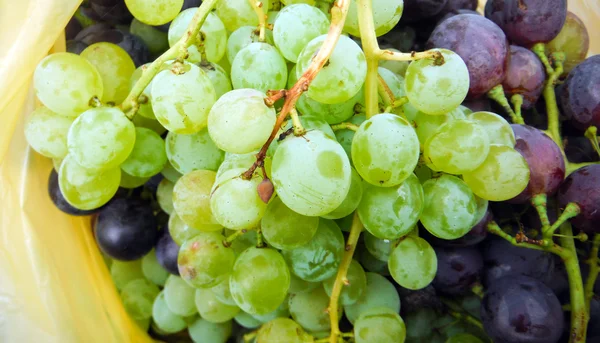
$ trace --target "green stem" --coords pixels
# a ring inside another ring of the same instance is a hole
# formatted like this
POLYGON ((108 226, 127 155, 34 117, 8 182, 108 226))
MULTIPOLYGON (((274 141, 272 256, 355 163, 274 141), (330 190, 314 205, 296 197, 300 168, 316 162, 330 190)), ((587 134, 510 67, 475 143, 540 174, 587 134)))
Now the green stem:
POLYGON ((223 241, 223 245, 227 247, 230 247, 232 242, 247 232, 249 230, 244 229, 242 230, 236 231, 236 232, 226 237, 227 238, 223 241))
POLYGON ((548 129, 549 135, 560 148, 564 151, 564 147, 561 136, 560 131, 559 112, 554 87, 563 71, 562 61, 558 60, 555 60, 556 68, 552 68, 545 52, 545 45, 542 43, 537 43, 532 49, 545 66, 547 75, 548 78, 544 87, 543 94, 545 99, 547 111, 548 129))
POLYGON ((335 131, 346 129, 352 130, 353 131, 357 131, 359 127, 358 125, 351 123, 347 122, 344 122, 332 125, 331 126, 332 130, 335 131))
POLYGON ((546 75, 550 75, 554 73, 554 69, 551 65, 549 60, 546 55, 545 43, 536 43, 532 48, 532 50, 538 57, 544 66, 546 71, 546 75))
POLYGON ((83 28, 86 28, 96 23, 95 21, 84 14, 82 10, 84 8, 80 7, 79 7, 77 11, 74 14, 74 16, 79 23, 80 23, 83 28))
POLYGON ((511 118, 512 122, 518 124, 524 124, 523 118, 519 116, 514 112, 509 103, 504 92, 502 84, 501 83, 490 90, 487 95, 491 99, 495 101, 502 106, 504 110, 508 113, 511 118))
POLYGON ((293 130, 295 136, 301 136, 305 134, 306 130, 302 125, 300 121, 298 113, 294 107, 290 111, 290 116, 292 120, 293 130))
POLYGON ((551 233, 547 236, 545 235, 546 231, 550 228, 551 225, 548 217, 547 210, 547 198, 546 194, 538 194, 531 199, 531 203, 535 208, 538 213, 539 218, 542 225, 542 231, 544 234, 544 238, 550 238, 551 233))
POLYGON ((568 220, 577 216, 580 212, 580 207, 575 203, 568 203, 565 209, 561 214, 555 223, 545 229, 543 229, 543 233, 544 237, 548 236, 548 237, 552 235, 562 224, 568 220))
POLYGON ((593 239, 592 248, 588 259, 586 262, 590 266, 589 271, 584 290, 586 309, 589 316, 590 309, 590 302, 594 294, 594 286, 597 279, 600 268, 598 264, 598 256, 600 245, 600 234, 595 234, 593 239))
POLYGON ((484 289, 482 284, 478 282, 477 282, 471 286, 471 292, 480 298, 483 298, 484 294, 484 289))
MULTIPOLYGON (((267 17, 263 9, 263 4, 261 1, 253 0, 248 0, 249 3, 253 9, 256 14, 259 21, 259 42, 265 42, 265 37, 266 19, 267 17)), ((271 0, 266 0, 269 1, 271 0)))
POLYGON ((594 149, 599 156, 600 156, 600 147, 597 134, 597 128, 594 126, 590 126, 585 132, 585 137, 588 138, 594 149))
POLYGON ((378 74, 378 81, 377 85, 378 91, 379 96, 382 98, 383 103, 386 108, 392 106, 396 99, 393 93, 383 78, 378 74))
POLYGON ((263 238, 262 230, 259 226, 257 229, 257 242, 256 246, 257 248, 261 248, 265 247, 264 239, 263 238))
POLYGON ((520 94, 514 94, 511 98, 511 102, 514 108, 515 115, 523 122, 520 124, 525 124, 523 117, 522 119, 522 114, 523 96, 520 94))
POLYGON ((361 37, 362 46, 365 53, 367 65, 367 74, 365 84, 365 93, 366 115, 367 119, 378 113, 378 59, 379 61, 378 52, 380 51, 375 33, 375 29, 373 21, 372 0, 357 0, 359 28, 361 37))
POLYGON ((547 250, 544 246, 540 244, 540 245, 522 242, 518 242, 516 238, 508 234, 501 229, 496 222, 493 221, 488 224, 487 229, 490 233, 497 235, 506 240, 513 245, 521 247, 529 248, 531 249, 544 251, 547 250))

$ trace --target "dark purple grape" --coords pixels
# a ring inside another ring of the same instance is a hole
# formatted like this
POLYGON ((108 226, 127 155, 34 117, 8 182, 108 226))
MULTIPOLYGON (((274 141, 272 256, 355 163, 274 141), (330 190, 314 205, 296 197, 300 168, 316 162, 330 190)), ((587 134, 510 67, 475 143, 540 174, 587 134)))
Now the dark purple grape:
POLYGON ((595 160, 599 157, 590 142, 586 137, 580 136, 572 136, 570 137, 565 137, 566 142, 565 147, 565 153, 567 158, 570 162, 577 163, 590 162, 595 160))
POLYGON ((432 284, 438 292, 451 295, 464 295, 469 293, 471 287, 479 278, 483 268, 483 259, 479 250, 473 247, 459 248, 444 248, 436 247, 435 250, 437 258, 437 272, 432 284))
POLYGON ((420 20, 433 17, 437 15, 444 9, 447 4, 448 0, 404 0, 404 7, 402 15, 401 21, 408 23, 420 21, 420 20))
POLYGON ((588 233, 600 233, 600 165, 590 165, 578 169, 569 175, 564 181, 560 187, 557 195, 560 207, 565 208, 567 204, 572 202, 577 204, 581 210, 580 214, 570 221, 575 227, 588 233))
POLYGON ((471 99, 467 100, 462 103, 462 105, 468 108, 472 111, 474 112, 483 111, 491 111, 491 104, 488 98, 486 97, 481 97, 483 98, 471 99))
POLYGON ((145 183, 145 187, 151 191, 154 195, 156 192, 159 184, 164 178, 164 176, 160 173, 153 176, 145 183))
POLYGON ((56 171, 52 169, 49 176, 48 181, 48 193, 50 198, 56 207, 61 211, 70 215, 75 216, 86 216, 96 213, 101 209, 85 210, 81 210, 74 207, 67 202, 59 188, 58 175, 56 171))
POLYGON ((121 29, 115 29, 107 24, 99 23, 101 24, 95 24, 81 31, 76 37, 77 40, 80 40, 89 45, 100 42, 109 42, 118 45, 126 51, 130 55, 136 66, 142 65, 151 61, 150 53, 148 48, 140 38, 128 32, 121 29))
MULTIPOLYGON (((600 339, 600 296, 594 295, 590 302, 590 316, 588 324, 587 332, 588 338, 598 336, 600 339)), ((592 342, 597 342, 595 341, 589 341, 592 342)))
POLYGON ((179 247, 175 241, 172 238, 168 230, 168 227, 165 227, 162 234, 157 243, 155 248, 157 260, 158 260, 159 264, 172 274, 179 275, 179 272, 177 264, 177 260, 179 251, 179 247))
POLYGON ((600 127, 600 87, 598 87, 598 81, 600 78, 600 55, 594 55, 581 63, 571 71, 563 84, 560 96, 560 100, 564 114, 570 119, 572 124, 582 130, 584 130, 591 126, 600 127))
POLYGON ((482 16, 470 14, 461 14, 452 17, 440 23, 433 32, 427 44, 429 48, 445 48, 456 52, 465 62, 469 70, 470 80, 469 97, 474 98, 483 95, 495 86, 501 83, 504 78, 509 60, 509 45, 503 32, 496 24, 482 16))
POLYGON ((565 165, 561 150, 552 139, 540 130, 531 126, 516 124, 511 125, 515 134, 516 142, 515 148, 526 160, 530 170, 530 179, 526 188, 516 197, 510 200, 510 202, 517 203, 524 203, 530 200, 533 196, 543 194, 550 196, 555 194, 565 177, 565 165))
POLYGON ((442 304, 437 295, 436 289, 431 285, 419 290, 410 290, 402 287, 393 282, 391 282, 395 285, 401 300, 401 314, 405 314, 414 312, 424 308, 441 308, 442 304))
POLYGON ((83 28, 79 21, 74 17, 72 17, 68 23, 65 28, 65 36, 66 40, 70 40, 74 38, 83 28))
POLYGON ((508 276, 495 281, 487 289, 481 305, 481 317, 485 331, 495 343, 557 343, 562 334, 564 326, 564 315, 560 303, 552 290, 538 280, 524 276, 508 276))
POLYGON ((556 37, 564 25, 567 13, 567 0, 488 0, 485 7, 485 16, 493 21, 502 28, 508 38, 513 44, 528 47, 540 42, 545 43, 550 41, 556 37))
POLYGON ((442 10, 440 14, 444 14, 444 15, 451 12, 461 10, 470 10, 474 11, 477 9, 478 5, 478 0, 448 0, 445 6, 442 10))
POLYGON ((584 60, 589 50, 589 34, 585 25, 574 13, 568 11, 565 23, 560 32, 555 38, 546 45, 547 53, 557 52, 561 52, 565 53, 566 57, 564 64, 564 70, 566 73, 570 72, 573 68, 584 60))
POLYGON ((112 24, 126 24, 130 23, 133 18, 126 5, 124 0, 120 0, 116 1, 90 1, 90 6, 94 13, 97 15, 95 19, 100 21, 105 22, 112 24))
POLYGON ((448 13, 447 13, 438 20, 438 23, 440 23, 447 19, 460 14, 468 14, 481 15, 477 12, 472 10, 464 9, 457 9, 459 10, 454 10, 448 13))
POLYGON ((515 94, 520 94, 523 98, 523 108, 529 109, 537 102, 542 92, 546 77, 546 73, 542 63, 539 59, 532 51, 515 45, 510 45, 510 52, 511 56, 505 78, 502 84, 506 93, 511 96, 515 94))
POLYGON ((81 41, 77 40, 68 40, 66 43, 66 51, 71 53, 78 54, 79 54, 89 46, 85 43, 81 41))
POLYGON ((109 256, 115 259, 126 261, 139 259, 149 252, 156 244, 159 234, 157 221, 155 217, 150 203, 139 199, 132 198, 128 199, 114 199, 100 211, 95 224, 95 235, 97 243, 101 250, 109 256))

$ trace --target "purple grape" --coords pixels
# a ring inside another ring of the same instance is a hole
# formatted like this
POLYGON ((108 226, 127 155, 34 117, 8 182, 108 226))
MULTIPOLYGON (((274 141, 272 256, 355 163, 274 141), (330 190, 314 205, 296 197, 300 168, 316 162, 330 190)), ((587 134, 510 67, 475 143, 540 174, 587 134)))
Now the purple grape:
POLYGON ((77 40, 68 40, 66 43, 66 51, 71 53, 78 54, 79 54, 89 46, 85 43, 81 41, 77 40))
POLYGON ((572 124, 582 130, 584 130, 591 126, 600 127, 600 87, 598 87, 598 81, 600 78, 600 55, 594 55, 581 63, 570 72, 561 89, 560 100, 564 114, 570 119, 572 124))
POLYGON ((444 9, 447 4, 449 0, 404 0, 404 7, 402 16, 401 21, 408 23, 420 21, 420 20, 433 17, 437 15, 444 9))
POLYGON ((164 267, 168 272, 175 275, 179 275, 179 271, 178 269, 177 262, 179 247, 175 241, 171 237, 167 227, 165 227, 162 234, 157 243, 155 248, 156 254, 157 259, 160 265, 164 267))
POLYGON ((89 2, 91 8, 96 15, 94 19, 112 24, 126 24, 130 23, 133 18, 126 5, 124 0, 111 1, 99 1, 95 0, 89 2))
POLYGON ((65 28, 65 36, 66 40, 70 40, 74 38, 83 28, 79 21, 74 17, 72 17, 68 23, 65 28))
POLYGON ((462 105, 468 108, 472 111, 474 112, 483 111, 491 111, 491 104, 488 98, 486 97, 481 97, 483 98, 472 99, 466 100, 466 101, 462 103, 462 105))
POLYGON ((543 65, 539 59, 532 51, 515 45, 510 45, 510 52, 511 56, 505 78, 502 84, 506 93, 511 96, 515 94, 520 94, 523 98, 523 108, 529 109, 537 102, 542 92, 546 77, 546 73, 543 65))
POLYGON ((564 25, 567 13, 567 0, 488 0, 485 7, 485 16, 493 21, 502 28, 508 38, 513 44, 528 47, 540 42, 545 43, 550 41, 557 36, 564 25))
POLYGON ((58 209, 63 212, 70 215, 75 216, 86 216, 96 213, 101 209, 85 210, 81 210, 74 207, 67 202, 60 190, 58 179, 58 175, 54 169, 52 169, 49 176, 48 181, 48 194, 51 200, 58 209))
POLYGON ((481 15, 477 12, 472 10, 464 9, 457 9, 459 10, 454 10, 448 13, 447 13, 439 19, 438 23, 440 23, 447 19, 460 14, 468 14, 481 15))
POLYGON ((471 287, 479 278, 483 268, 483 259, 481 254, 478 249, 472 247, 462 248, 438 248, 435 249, 437 260, 437 272, 432 284, 438 292, 453 295, 464 295, 469 293, 471 287))
POLYGON ((569 175, 563 182, 558 191, 559 206, 564 209, 567 204, 572 202, 577 204, 581 210, 580 214, 570 221, 575 227, 588 233, 600 233, 600 165, 590 165, 578 169, 569 175))
POLYGON ((566 141, 565 148, 565 153, 569 161, 575 163, 591 162, 598 158, 596 152, 590 142, 586 137, 580 136, 571 136, 569 137, 565 137, 566 141))
POLYGON ((437 295, 436 289, 431 284, 422 289, 416 290, 409 290, 398 285, 392 280, 396 288, 401 300, 401 311, 402 315, 414 312, 424 308, 441 308, 442 304, 437 295))
POLYGON ((485 331, 495 343, 557 343, 562 334, 564 326, 564 315, 559 301, 551 289, 536 279, 524 276, 509 276, 497 280, 487 288, 486 292, 481 304, 481 318, 485 331))
POLYGON ((495 86, 501 83, 505 76, 509 58, 509 45, 503 32, 496 24, 482 16, 470 14, 461 14, 452 17, 440 23, 432 33, 427 44, 429 48, 445 48, 456 52, 464 61, 468 67, 470 78, 469 98, 475 98, 483 95, 495 86))
POLYGON ((151 61, 150 53, 148 48, 140 38, 126 31, 119 29, 115 29, 107 24, 102 23, 98 24, 95 24, 81 31, 76 37, 77 40, 80 40, 89 45, 100 42, 109 42, 118 45, 126 51, 130 55, 136 66, 142 65, 151 61))

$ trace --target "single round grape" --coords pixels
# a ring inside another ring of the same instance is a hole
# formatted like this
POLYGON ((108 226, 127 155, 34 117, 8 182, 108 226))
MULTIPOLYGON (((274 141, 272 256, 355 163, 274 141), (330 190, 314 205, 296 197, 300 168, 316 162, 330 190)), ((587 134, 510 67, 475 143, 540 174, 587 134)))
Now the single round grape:
MULTIPOLYGON (((343 306, 354 304, 361 298, 367 287, 367 280, 365 272, 362 266, 356 260, 352 260, 347 271, 346 277, 348 280, 348 284, 342 283, 342 290, 340 294, 340 304, 343 306)), ((328 279, 323 282, 323 286, 328 296, 332 296, 331 295, 336 277, 335 276, 328 279)))
MULTIPOLYGON (((227 44, 227 58, 229 63, 233 63, 234 59, 238 52, 250 44, 253 43, 259 42, 259 34, 256 26, 242 26, 232 32, 228 39, 227 44)), ((273 34, 271 30, 267 29, 265 31, 265 43, 273 45, 273 34)))
POLYGON ((226 278, 224 281, 213 287, 209 289, 215 296, 218 301, 224 304, 229 305, 236 305, 235 301, 232 296, 230 290, 230 285, 229 278, 226 278))
POLYGON ((201 317, 209 322, 218 323, 226 322, 232 319, 240 312, 240 308, 235 305, 230 305, 220 302, 215 295, 210 289, 197 289, 195 293, 195 304, 201 317))
POLYGON ((130 316, 135 319, 138 320, 151 318, 153 304, 160 291, 158 287, 150 281, 142 279, 138 279, 130 282, 122 289, 120 294, 123 305, 130 316))
POLYGON ((142 186, 151 178, 145 177, 141 177, 133 176, 129 174, 122 170, 121 171, 120 187, 128 189, 134 189, 142 186))
POLYGON ((89 110, 83 113, 74 121, 69 130, 67 142, 69 153, 76 162, 85 168, 97 170, 105 170, 115 168, 125 161, 133 149, 136 137, 135 126, 127 119, 122 111, 117 108, 107 107, 97 107, 89 110))
POLYGON ((356 343, 368 343, 372 342, 389 343, 404 343, 406 336, 406 326, 399 314, 386 307, 375 307, 363 312, 355 322, 354 330, 356 343))
MULTIPOLYGON (((230 0, 226 1, 218 1, 215 7, 215 12, 222 20, 228 32, 232 32, 243 26, 252 26, 256 28, 259 23, 257 16, 249 2, 246 0, 230 0)), ((262 8, 264 13, 268 13, 270 4, 269 1, 262 1, 262 8)))
POLYGON ((284 7, 279 13, 275 22, 273 30, 273 34, 275 45, 286 59, 292 62, 296 62, 300 53, 306 44, 315 38, 328 32, 329 26, 329 21, 323 12, 312 6, 305 4, 295 4, 284 7))
POLYGON ((437 258, 437 273, 432 284, 438 292, 454 296, 465 295, 469 293, 472 287, 480 278, 484 265, 482 254, 476 247, 454 248, 443 248, 437 247, 435 250, 437 258))
POLYGON ((424 288, 433 281, 437 271, 437 258, 435 252, 429 243, 420 237, 412 236, 408 236, 399 242, 397 246, 391 252, 388 265, 390 273, 395 281, 401 286, 408 289, 415 290, 424 288))
POLYGON ((567 12, 566 20, 559 34, 551 41, 546 44, 546 49, 547 53, 562 52, 566 55, 566 59, 563 64, 565 73, 569 73, 573 68, 584 60, 588 52, 590 42, 588 30, 585 25, 578 16, 571 12, 567 12))
POLYGON ((295 322, 291 319, 287 318, 277 318, 264 325, 259 329, 256 339, 256 343, 279 343, 283 342, 290 343, 301 343, 312 342, 313 338, 308 334, 295 322))
POLYGON ((490 144, 503 145, 510 147, 514 147, 516 142, 514 132, 510 124, 501 116, 495 113, 484 111, 479 112, 474 112, 467 115, 467 119, 476 123, 484 129, 486 135, 488 136, 490 144))
POLYGON ((245 312, 241 311, 233 318, 236 322, 236 323, 245 328, 250 329, 254 329, 259 328, 262 324, 262 322, 256 319, 251 315, 245 312))
POLYGON ((27 118, 24 131, 27 142, 35 151, 46 157, 54 159, 63 159, 67 154, 67 137, 69 129, 73 122, 72 118, 59 115, 53 112, 46 107, 42 106, 33 111, 27 118))
POLYGON ((319 217, 310 217, 299 214, 290 209, 277 197, 270 202, 261 221, 261 228, 265 239, 269 245, 281 250, 293 249, 308 243, 313 237, 317 230, 319 222, 319 217))
MULTIPOLYGON (((322 69, 311 83, 307 92, 308 96, 317 101, 328 104, 340 103, 348 100, 358 93, 364 83, 366 76, 366 60, 364 54, 358 45, 351 38, 341 35, 328 61, 327 66, 322 69)), ((298 57, 296 73, 298 78, 304 73, 312 62, 314 56, 321 47, 327 35, 321 35, 311 40, 304 48, 298 57)))
POLYGON ((231 293, 238 306, 243 310, 251 314, 266 314, 276 309, 285 299, 289 288, 290 280, 290 273, 284 259, 276 250, 268 248, 256 248, 252 247, 245 250, 237 259, 233 268, 230 281, 230 287, 231 293))
POLYGON ((197 313, 197 309, 194 303, 195 289, 181 278, 174 275, 170 275, 165 284, 164 290, 165 301, 169 309, 174 313, 181 316, 190 316, 197 313))
POLYGON ((179 134, 171 132, 167 135, 166 142, 166 153, 170 163, 176 170, 183 174, 186 174, 195 170, 203 170, 216 171, 223 160, 225 153, 217 147, 210 137, 207 128, 192 134, 179 134))
POLYGON ((156 26, 168 23, 176 17, 183 5, 184 0, 125 0, 128 10, 133 14, 135 18, 146 24, 156 26))
POLYGON ((290 295, 289 302, 289 310, 291 315, 295 322, 299 324, 304 329, 311 332, 326 331, 330 331, 330 322, 327 310, 329 303, 329 297, 322 287, 318 287, 313 290, 303 293, 290 295))
MULTIPOLYGON (((224 57, 227 44, 227 33, 224 25, 220 18, 215 14, 210 11, 200 29, 200 33, 202 36, 202 48, 204 53, 205 59, 210 62, 217 63, 224 57)), ((183 11, 174 19, 169 28, 168 36, 169 44, 172 47, 181 39, 186 32, 193 18, 198 10, 195 6, 183 11)), ((199 62, 203 59, 197 44, 193 44, 188 49, 189 56, 188 59, 191 62, 199 62)))
POLYGON ((593 232, 597 234, 600 230, 598 223, 600 215, 599 204, 600 195, 598 191, 600 183, 600 165, 590 165, 578 169, 569 175, 561 185, 557 195, 559 202, 560 208, 564 208, 570 203, 574 203, 578 205, 580 209, 579 215, 570 220, 575 227, 585 231, 590 234, 593 232))
POLYGON ((484 199, 492 201, 503 201, 513 198, 518 195, 527 187, 530 177, 530 173, 528 165, 526 161, 522 155, 512 148, 505 146, 491 145, 489 154, 483 164, 473 171, 464 174, 463 179, 476 195, 484 199))
POLYGON ((232 90, 232 85, 228 73, 223 68, 223 67, 215 63, 205 62, 200 63, 200 67, 207 75, 210 79, 212 83, 216 93, 216 98, 218 99, 224 94, 232 90))
POLYGON ((339 219, 347 216, 351 214, 356 210, 360 203, 363 195, 363 184, 362 179, 355 169, 351 167, 351 185, 347 195, 342 203, 333 211, 329 213, 321 216, 324 218, 329 219, 339 219))
POLYGON ((150 177, 159 173, 164 167, 167 161, 167 156, 164 148, 165 144, 162 138, 152 130, 144 128, 135 128, 135 141, 133 149, 127 159, 122 163, 121 168, 127 173, 133 176, 140 177, 150 177))
POLYGON ((365 291, 358 301, 351 305, 344 306, 345 315, 350 322, 354 323, 360 316, 371 308, 386 307, 395 312, 396 313, 400 313, 400 298, 394 285, 383 276, 376 273, 366 272, 366 278, 367 282, 365 291))
POLYGON ((212 323, 203 318, 199 318, 188 326, 188 332, 191 338, 194 343, 226 343, 232 332, 232 322, 228 321, 223 323, 212 323))
POLYGON ((392 187, 379 187, 364 183, 364 191, 362 199, 357 209, 359 217, 367 230, 376 237, 383 239, 396 239, 409 233, 417 222, 423 210, 425 203, 423 189, 418 179, 414 174, 410 174, 408 178, 398 186, 392 187))
POLYGON ((575 127, 583 131, 591 126, 600 127, 600 94, 597 90, 597 81, 600 74, 600 55, 595 55, 590 57, 578 65, 571 71, 559 90, 561 106, 561 108, 566 116, 575 127))
POLYGON ((221 227, 212 212, 210 205, 211 190, 215 182, 216 172, 205 170, 196 170, 188 173, 180 178, 174 186, 172 198, 175 211, 187 225, 202 231, 219 231, 221 227))
POLYGON ((373 185, 383 187, 390 187, 398 185, 409 177, 416 166, 419 158, 419 142, 416 132, 408 122, 401 117, 388 113, 380 113, 362 123, 354 136, 352 143, 352 159, 357 171, 365 181, 373 185))
POLYGON ((180 331, 186 328, 187 324, 182 317, 174 313, 169 309, 165 300, 164 290, 159 293, 159 294, 155 299, 152 309, 152 317, 153 321, 159 329, 166 333, 175 333, 180 331))
POLYGON ((235 255, 232 249, 226 247, 222 244, 226 237, 214 231, 209 233, 202 233, 188 240, 181 246, 178 258, 178 266, 182 279, 192 286, 199 288, 206 288, 213 287, 226 279, 233 269, 235 259, 235 255))
POLYGON ((464 119, 466 118, 463 112, 457 108, 447 113, 439 115, 431 115, 418 111, 415 114, 414 123, 415 121, 416 126, 415 130, 419 139, 421 149, 423 149, 428 139, 436 133, 439 127, 448 122, 455 120, 464 119))
POLYGON ((143 281, 144 277, 141 266, 141 261, 140 259, 132 261, 125 261, 113 260, 110 267, 110 274, 113 282, 117 290, 121 290, 129 283, 135 280, 141 279, 143 281))
POLYGON ((424 227, 433 235, 439 238, 450 240, 459 238, 465 235, 471 228, 477 216, 477 204, 472 190, 460 178, 445 174, 438 178, 430 179, 423 184, 423 188, 425 199, 425 205, 420 220, 424 227))
POLYGON ((368 252, 376 258, 384 262, 388 262, 392 249, 397 244, 397 240, 381 239, 374 236, 368 232, 365 232, 363 236, 364 245, 368 252))
POLYGON ((70 53, 66 53, 62 52, 49 55, 38 64, 34 73, 34 87, 36 95, 41 102, 52 111, 58 114, 70 117, 75 117, 88 109, 90 100, 94 97, 102 98, 103 94, 103 83, 101 75, 93 64, 80 56, 70 53))
POLYGON ((159 184, 156 194, 156 198, 159 205, 162 210, 166 213, 170 215, 174 212, 173 200, 172 200, 174 185, 174 183, 165 178, 159 184))
POLYGON ((508 97, 518 94, 522 96, 523 100, 522 108, 528 109, 533 107, 537 102, 542 92, 546 79, 546 74, 544 66, 538 57, 531 50, 515 45, 510 45, 510 59, 505 78, 502 84, 504 91, 508 97))
POLYGON ((285 60, 276 48, 266 43, 258 42, 249 44, 238 52, 232 63, 231 72, 231 76, 232 84, 234 89, 242 89, 251 88, 262 92, 266 92, 271 89, 280 89, 285 88, 287 81, 287 66, 285 60))
POLYGON ((155 250, 152 250, 151 252, 145 255, 142 259, 142 272, 146 279, 159 286, 164 286, 167 279, 170 274, 159 262, 156 256, 155 250))
MULTIPOLYGON (((372 3, 372 7, 373 23, 376 36, 381 36, 387 33, 393 29, 399 21, 402 15, 404 4, 404 0, 374 0, 372 3)), ((360 11, 359 6, 356 0, 352 0, 348 12, 347 18, 344 24, 344 30, 353 36, 360 37, 358 16, 360 11)))
MULTIPOLYGON (((170 215, 168 223, 169 232, 173 240, 176 244, 181 245, 188 240, 205 231, 201 231, 188 225, 174 212, 170 215)), ((219 225, 219 231, 221 228, 219 225)))

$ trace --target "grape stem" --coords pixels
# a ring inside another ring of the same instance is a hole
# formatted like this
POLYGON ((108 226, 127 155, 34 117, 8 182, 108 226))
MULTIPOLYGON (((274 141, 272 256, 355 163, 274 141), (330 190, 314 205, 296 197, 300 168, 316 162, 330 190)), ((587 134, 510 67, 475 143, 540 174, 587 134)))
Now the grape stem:
POLYGON ((569 203, 556 221, 550 226, 544 229, 543 228, 543 233, 544 237, 549 237, 554 234, 555 231, 565 222, 570 219, 575 217, 579 214, 581 210, 579 206, 575 203, 569 203))
POLYGON ((238 231, 237 231, 234 233, 226 237, 227 238, 223 241, 223 245, 226 247, 230 247, 232 242, 247 232, 249 231, 245 229, 243 229, 238 231))
POLYGON ((588 138, 591 144, 598 155, 600 156, 600 147, 597 134, 597 128, 594 126, 590 126, 585 132, 585 137, 588 138))
POLYGON ((286 97, 287 91, 288 90, 283 89, 281 90, 270 90, 266 92, 267 97, 264 100, 266 105, 270 107, 273 107, 275 103, 276 102, 281 99, 285 97, 286 97))
POLYGON ((295 136, 303 136, 306 132, 306 130, 302 125, 299 119, 299 115, 295 108, 290 109, 290 116, 292 120, 293 130, 295 136))
POLYGON ((531 202, 534 207, 538 213, 539 218, 542 225, 543 239, 550 239, 553 231, 548 233, 548 230, 551 226, 548 216, 547 209, 547 194, 539 194, 532 197, 531 202))
POLYGON ((600 268, 598 264, 598 255, 600 247, 600 234, 595 234, 592 243, 592 249, 590 250, 590 254, 586 263, 590 266, 589 270, 588 277, 586 281, 584 289, 586 309, 589 316, 590 308, 590 302, 594 294, 594 286, 597 279, 600 268))
POLYGON ((258 248, 262 248, 266 246, 264 242, 262 230, 260 226, 256 229, 257 231, 257 236, 256 234, 257 242, 256 247, 258 248))
POLYGON ((444 57, 439 51, 435 50, 429 50, 421 52, 417 52, 413 51, 409 53, 401 53, 389 50, 383 50, 378 47, 375 52, 378 59, 388 60, 393 61, 413 61, 421 59, 432 59, 436 60, 436 65, 442 65, 444 62, 444 57))
POLYGON ((499 84, 491 89, 487 94, 489 98, 495 101, 508 113, 511 118, 511 122, 518 124, 525 124, 523 119, 520 114, 520 109, 518 115, 513 110, 510 105, 504 91, 502 84, 499 84))
POLYGON ((383 102, 384 107, 387 109, 387 108, 391 108, 396 99, 393 93, 383 78, 378 73, 377 78, 377 84, 378 94, 381 98, 383 102))
POLYGON ((483 326, 481 322, 470 314, 466 313, 462 307, 451 300, 444 297, 440 297, 441 302, 447 307, 447 313, 453 317, 457 319, 465 322, 477 327, 483 331, 483 326))
POLYGON ((358 125, 351 123, 347 122, 344 122, 332 125, 331 126, 332 130, 335 131, 346 129, 352 130, 353 131, 357 131, 359 127, 358 125))
POLYGON ((510 100, 513 106, 516 117, 521 119, 524 122, 521 124, 525 124, 523 117, 522 119, 522 114, 523 96, 520 94, 513 94, 510 100))
POLYGON ((249 3, 253 9, 257 16, 259 23, 259 39, 258 37, 259 42, 265 42, 265 37, 266 19, 267 17, 263 9, 263 3, 260 1, 252 0, 248 0, 249 3))

